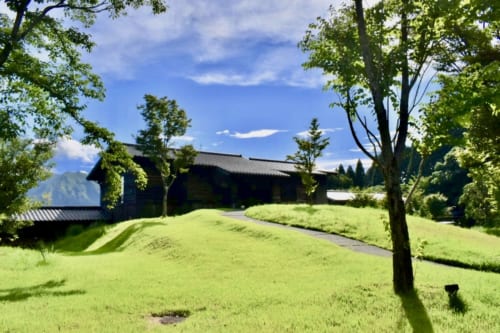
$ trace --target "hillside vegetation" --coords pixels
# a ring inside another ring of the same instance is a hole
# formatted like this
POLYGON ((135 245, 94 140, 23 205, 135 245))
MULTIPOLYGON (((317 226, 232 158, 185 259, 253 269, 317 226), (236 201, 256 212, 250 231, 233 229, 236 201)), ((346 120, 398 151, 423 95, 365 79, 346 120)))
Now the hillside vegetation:
POLYGON ((399 298, 392 291, 390 259, 354 253, 329 243, 296 232, 250 224, 222 216, 216 210, 200 210, 180 217, 136 220, 87 231, 55 244, 54 252, 44 253, 45 261, 39 251, 0 247, 0 314, 0 327, 7 332, 352 332, 411 332, 417 330, 444 332, 498 332, 500 328, 500 313, 496 310, 500 305, 500 275, 496 274, 418 263, 416 280, 418 293, 399 298), (187 315, 186 320, 175 325, 161 325, 151 318, 152 314, 169 314, 187 315), (461 290, 452 303, 443 288, 447 283, 459 283, 461 290))
MULTIPOLYGON (((388 218, 386 210, 371 208, 357 208, 344 206, 326 205, 311 206, 303 205, 274 205, 257 206, 247 209, 246 214, 250 217, 267 221, 313 229, 342 235, 387 249, 391 249, 390 236, 388 229, 388 218)), ((408 216, 407 219, 413 256, 456 266, 488 271, 500 272, 500 238, 475 230, 466 229, 450 225, 440 224, 424 218, 412 216, 408 216)))

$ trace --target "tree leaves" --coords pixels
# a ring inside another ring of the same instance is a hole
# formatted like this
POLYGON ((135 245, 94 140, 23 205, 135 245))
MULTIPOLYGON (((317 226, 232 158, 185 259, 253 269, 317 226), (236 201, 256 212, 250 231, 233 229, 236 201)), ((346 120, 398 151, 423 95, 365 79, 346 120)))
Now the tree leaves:
POLYGON ((174 139, 184 135, 191 122, 184 110, 180 108, 175 100, 171 100, 166 97, 157 97, 153 95, 147 94, 144 97, 145 103, 138 107, 146 124, 146 129, 140 130, 136 139, 139 150, 152 161, 160 173, 165 193, 164 194, 163 215, 167 216, 167 206, 166 202, 167 198, 168 190, 176 178, 179 173, 184 173, 188 172, 189 168, 193 163, 197 153, 192 145, 185 145, 177 149, 173 148, 174 139))

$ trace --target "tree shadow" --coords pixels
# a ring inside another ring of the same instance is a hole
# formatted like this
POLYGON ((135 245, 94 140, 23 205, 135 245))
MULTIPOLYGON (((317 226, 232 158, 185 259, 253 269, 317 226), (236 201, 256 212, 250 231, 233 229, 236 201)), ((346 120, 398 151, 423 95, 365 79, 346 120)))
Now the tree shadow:
POLYGON ((13 288, 5 289, 0 289, 0 302, 3 301, 13 302, 22 301, 26 300, 32 297, 57 296, 63 296, 78 295, 85 294, 85 291, 81 290, 67 290, 63 291, 59 290, 53 290, 53 289, 65 286, 66 280, 50 280, 42 284, 26 287, 13 288))
POLYGON ((434 332, 432 324, 425 308, 418 295, 416 291, 412 291, 403 295, 399 295, 405 315, 413 330, 413 332, 420 332, 424 333, 430 332, 434 332))

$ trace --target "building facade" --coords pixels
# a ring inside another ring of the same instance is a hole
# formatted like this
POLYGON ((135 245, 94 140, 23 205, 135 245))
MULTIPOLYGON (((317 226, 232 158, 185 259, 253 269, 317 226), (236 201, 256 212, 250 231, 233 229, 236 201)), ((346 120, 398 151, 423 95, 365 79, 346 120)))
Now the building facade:
MULTIPOLYGON (((307 198, 299 174, 292 162, 247 158, 239 155, 204 152, 199 152, 188 173, 180 174, 169 189, 168 198, 168 208, 169 214, 178 214, 201 208, 240 208, 263 203, 289 203, 306 202, 307 198)), ((121 200, 113 209, 107 212, 114 221, 118 221, 143 217, 152 217, 161 215, 163 188, 160 175, 152 162, 139 151, 135 145, 126 144, 127 149, 134 159, 147 173, 148 181, 147 187, 143 190, 139 190, 135 185, 133 175, 127 173, 123 177, 123 192, 121 200)), ((318 170, 313 174, 318 182, 318 187, 313 199, 314 203, 327 203, 326 184, 328 172, 318 170)), ((106 193, 104 175, 98 162, 86 179, 98 182, 101 187, 101 207, 106 206, 102 199, 106 193)))

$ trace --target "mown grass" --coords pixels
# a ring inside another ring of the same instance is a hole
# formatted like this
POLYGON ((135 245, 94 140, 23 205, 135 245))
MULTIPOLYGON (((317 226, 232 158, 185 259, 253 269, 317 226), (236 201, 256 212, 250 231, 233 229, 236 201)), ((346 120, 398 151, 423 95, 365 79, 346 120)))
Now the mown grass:
POLYGON ((410 332, 414 331, 459 332, 498 332, 500 328, 500 275, 420 263, 417 278, 418 293, 399 299, 392 291, 390 259, 354 253, 327 242, 294 232, 250 224, 221 216, 218 211, 204 210, 174 218, 129 221, 109 228, 84 251, 49 253, 46 264, 40 265, 41 257, 37 251, 0 247, 0 328, 5 332, 305 332, 410 332), (151 313, 190 313, 185 321, 174 326, 164 326, 150 322, 151 313), (446 283, 460 283, 459 306, 451 304, 443 287, 446 283))
MULTIPOLYGON (((388 222, 388 216, 385 210, 370 208, 358 208, 342 206, 324 205, 313 206, 303 205, 281 205, 275 204, 252 207, 246 210, 246 215, 257 219, 329 232, 360 240, 387 249, 391 248, 390 238, 383 224, 388 222)), ((426 259, 457 266, 489 271, 500 272, 500 238, 474 230, 466 229, 450 225, 440 224, 420 217, 408 216, 407 218, 413 254, 426 259)))

